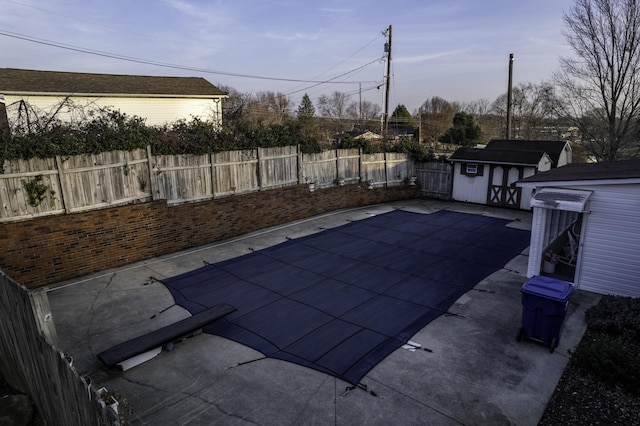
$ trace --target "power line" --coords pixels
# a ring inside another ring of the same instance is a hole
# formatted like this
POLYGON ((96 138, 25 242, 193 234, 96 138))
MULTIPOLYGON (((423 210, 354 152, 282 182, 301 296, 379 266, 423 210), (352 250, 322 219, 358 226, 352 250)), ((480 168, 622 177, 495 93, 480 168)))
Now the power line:
MULTIPOLYGON (((342 64, 369 46, 374 42, 379 39, 381 35, 379 35, 362 47, 346 58, 337 64, 329 68, 325 71, 311 78, 314 80, 334 69, 342 64)), ((297 93, 314 87, 316 86, 312 86, 299 90, 295 89, 287 94, 297 93)))
MULTIPOLYGON (((10 3, 42 12, 50 14, 61 17, 66 19, 75 21, 92 25, 93 27, 97 26, 113 31, 121 32, 127 34, 131 34, 146 37, 144 38, 149 38, 147 34, 142 33, 133 31, 125 30, 118 28, 105 25, 97 21, 80 18, 50 10, 36 6, 12 0, 4 0, 5 2, 10 3)), ((165 40, 170 40, 172 39, 166 38, 159 38, 165 40)))
MULTIPOLYGON (((314 83, 318 85, 330 83, 335 84, 352 84, 357 83, 360 81, 333 81, 339 78, 359 70, 379 60, 379 58, 371 62, 333 78, 328 80, 311 80, 284 78, 254 75, 212 70, 181 65, 142 59, 106 52, 65 44, 12 32, 0 30, 0 35, 39 44, 92 55, 132 62, 137 63, 162 67, 211 74, 253 79, 276 81, 306 83, 314 83)), ((375 82, 370 80, 361 82, 375 82)))
POLYGON ((307 90, 317 86, 321 84, 334 83, 351 83, 349 84, 365 82, 370 83, 374 83, 377 81, 359 81, 345 82, 333 81, 348 74, 353 73, 362 69, 376 62, 380 61, 381 57, 374 60, 359 67, 352 70, 346 72, 326 81, 318 82, 309 81, 309 83, 317 83, 307 87, 286 93, 287 96, 307 90))

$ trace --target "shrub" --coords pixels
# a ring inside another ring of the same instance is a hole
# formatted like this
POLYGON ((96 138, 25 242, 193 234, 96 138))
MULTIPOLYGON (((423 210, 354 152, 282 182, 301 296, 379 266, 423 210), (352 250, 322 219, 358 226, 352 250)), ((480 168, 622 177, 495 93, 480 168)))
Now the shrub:
POLYGON ((417 162, 431 162, 436 160, 434 151, 413 137, 401 137, 396 144, 392 147, 392 151, 403 153, 409 153, 417 162))
POLYGON ((301 124, 293 119, 279 124, 243 123, 220 127, 216 123, 196 118, 189 120, 180 120, 174 123, 162 126, 147 126, 144 119, 136 116, 130 116, 108 108, 76 111, 79 118, 74 121, 64 122, 56 118, 30 108, 31 114, 29 121, 21 120, 8 132, 3 132, 0 147, 0 167, 4 160, 16 159, 49 158, 58 155, 67 156, 121 150, 129 151, 150 146, 153 153, 159 155, 191 154, 200 155, 214 152, 294 145, 300 145, 302 152, 308 153, 321 152, 321 146, 316 139, 303 135, 301 124))
POLYGON ((599 304, 589 309, 586 314, 588 329, 581 343, 572 354, 572 362, 585 372, 592 374, 609 383, 618 384, 630 391, 640 395, 640 299, 609 296, 604 296, 599 304))

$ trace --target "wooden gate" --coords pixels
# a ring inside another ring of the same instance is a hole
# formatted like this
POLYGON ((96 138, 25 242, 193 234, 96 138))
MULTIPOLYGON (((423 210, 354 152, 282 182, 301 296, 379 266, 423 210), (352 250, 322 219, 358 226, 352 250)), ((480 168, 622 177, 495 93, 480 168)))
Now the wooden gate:
POLYGON ((516 166, 510 166, 490 165, 489 184, 487 199, 487 205, 489 205, 519 209, 521 201, 521 188, 515 187, 515 182, 523 178, 524 168, 516 166))

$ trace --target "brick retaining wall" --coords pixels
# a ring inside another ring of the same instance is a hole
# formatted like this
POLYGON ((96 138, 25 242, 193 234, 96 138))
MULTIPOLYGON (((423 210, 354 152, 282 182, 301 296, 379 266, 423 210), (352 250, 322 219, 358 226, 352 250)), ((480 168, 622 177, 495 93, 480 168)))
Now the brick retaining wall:
POLYGON ((42 286, 170 253, 227 239, 264 228, 294 221, 331 211, 417 197, 420 193, 417 186, 386 187, 369 190, 363 185, 349 185, 309 191, 305 184, 289 187, 173 206, 168 206, 164 200, 71 214, 46 217, 0 225, 0 269, 17 281, 30 288, 42 286))

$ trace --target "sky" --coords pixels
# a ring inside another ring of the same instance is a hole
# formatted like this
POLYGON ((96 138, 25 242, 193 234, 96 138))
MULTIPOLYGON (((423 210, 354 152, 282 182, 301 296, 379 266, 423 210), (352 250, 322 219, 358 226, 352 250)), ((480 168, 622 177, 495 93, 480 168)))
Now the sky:
POLYGON ((563 35, 563 16, 573 6, 574 0, 400 0, 395 2, 372 0, 327 0, 319 2, 287 0, 65 0, 0 0, 0 67, 44 70, 166 76, 200 76, 218 86, 230 87, 242 93, 254 93, 268 91, 286 93, 296 108, 306 92, 315 103, 319 96, 337 91, 348 94, 353 101, 361 99, 384 106, 385 46, 391 25, 390 113, 400 103, 413 113, 425 100, 438 96, 449 101, 470 102, 485 99, 492 101, 508 90, 509 54, 514 53, 513 84, 549 81, 553 72, 558 70, 560 57, 572 55, 563 35))

